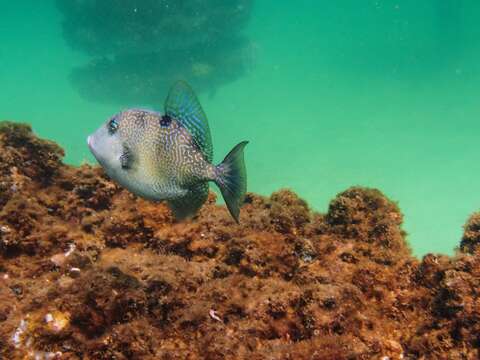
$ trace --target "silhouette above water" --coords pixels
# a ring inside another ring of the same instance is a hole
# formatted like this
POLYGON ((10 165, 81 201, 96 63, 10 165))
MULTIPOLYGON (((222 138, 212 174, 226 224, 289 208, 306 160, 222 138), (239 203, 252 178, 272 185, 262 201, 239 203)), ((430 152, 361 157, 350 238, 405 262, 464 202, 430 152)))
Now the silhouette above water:
POLYGON ((204 1, 188 0, 184 1, 124 0, 119 7, 117 1, 106 0, 101 2, 93 0, 67 1, 57 0, 57 6, 64 16, 63 27, 64 37, 70 46, 89 55, 91 59, 88 63, 72 70, 71 79, 73 85, 86 99, 108 103, 156 103, 165 96, 169 86, 174 80, 183 79, 189 82, 200 92, 214 93, 218 87, 243 76, 252 64, 253 45, 242 33, 252 11, 253 0, 210 0, 204 1))
POLYGON ((140 104, 145 103, 156 104, 165 96, 171 83, 179 79, 185 79, 199 92, 214 93, 219 86, 231 82, 245 73, 251 64, 250 45, 246 38, 238 38, 220 47, 207 47, 197 46, 187 50, 183 49, 171 50, 164 52, 156 52, 129 54, 120 54, 113 57, 96 57, 87 65, 74 69, 71 74, 71 81, 82 96, 93 101, 108 102, 115 102, 123 104, 140 104))

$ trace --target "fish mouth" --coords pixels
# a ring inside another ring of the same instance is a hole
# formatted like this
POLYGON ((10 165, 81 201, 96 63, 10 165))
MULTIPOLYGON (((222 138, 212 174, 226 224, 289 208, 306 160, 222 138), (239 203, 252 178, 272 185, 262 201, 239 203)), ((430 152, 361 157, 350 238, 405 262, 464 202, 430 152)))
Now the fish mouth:
POLYGON ((94 143, 93 136, 91 135, 87 137, 87 144, 89 148, 93 155, 97 158, 97 155, 94 148, 94 143))

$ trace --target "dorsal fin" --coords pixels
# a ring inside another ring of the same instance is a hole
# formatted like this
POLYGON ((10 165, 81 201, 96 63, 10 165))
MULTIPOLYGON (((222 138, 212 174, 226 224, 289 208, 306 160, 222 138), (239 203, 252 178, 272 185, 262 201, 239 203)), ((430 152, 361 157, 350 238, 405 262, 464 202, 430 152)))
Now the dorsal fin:
POLYGON ((188 131, 202 152, 208 162, 212 162, 213 158, 213 150, 211 136, 207 118, 195 94, 189 85, 183 81, 178 81, 172 86, 165 102, 165 113, 180 122, 188 131))

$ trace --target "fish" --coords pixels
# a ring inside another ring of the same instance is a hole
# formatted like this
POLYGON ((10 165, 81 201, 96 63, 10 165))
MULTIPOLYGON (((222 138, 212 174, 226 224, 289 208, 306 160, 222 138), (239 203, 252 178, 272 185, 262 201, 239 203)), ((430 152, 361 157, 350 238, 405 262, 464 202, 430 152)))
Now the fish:
POLYGON ((207 118, 196 95, 188 83, 179 80, 171 88, 165 100, 163 113, 151 110, 133 108, 122 111, 109 118, 92 134, 87 139, 88 148, 109 177, 134 194, 150 201, 165 201, 178 221, 195 216, 207 199, 209 191, 209 183, 213 182, 218 186, 231 216, 239 224, 240 209, 244 202, 247 186, 247 175, 244 157, 244 149, 249 141, 242 141, 235 146, 218 166, 213 164, 213 148, 211 134, 207 118))

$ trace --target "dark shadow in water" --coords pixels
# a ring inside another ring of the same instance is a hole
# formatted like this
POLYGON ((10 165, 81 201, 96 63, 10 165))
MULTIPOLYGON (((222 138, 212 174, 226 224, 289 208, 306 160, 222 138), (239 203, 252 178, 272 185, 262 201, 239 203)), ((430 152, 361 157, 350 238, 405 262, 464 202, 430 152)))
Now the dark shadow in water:
POLYGON ((238 78, 248 71, 250 62, 251 44, 247 39, 238 38, 232 40, 220 48, 194 47, 187 50, 173 50, 166 52, 159 52, 124 54, 111 57, 95 58, 89 65, 72 70, 71 81, 84 98, 94 101, 108 103, 117 103, 125 105, 146 104, 157 104, 162 103, 171 84, 175 81, 181 79, 188 81, 197 92, 206 92, 212 96, 217 88, 238 78))
POLYGON ((71 76, 72 83, 82 96, 93 101, 124 104, 147 103, 157 103, 162 100, 171 83, 178 79, 184 79, 192 83, 196 90, 214 93, 218 87, 242 76, 253 63, 253 45, 242 33, 252 10, 253 0, 101 0, 57 0, 57 6, 64 16, 63 29, 65 39, 74 48, 91 56, 91 62, 73 70, 71 76))

